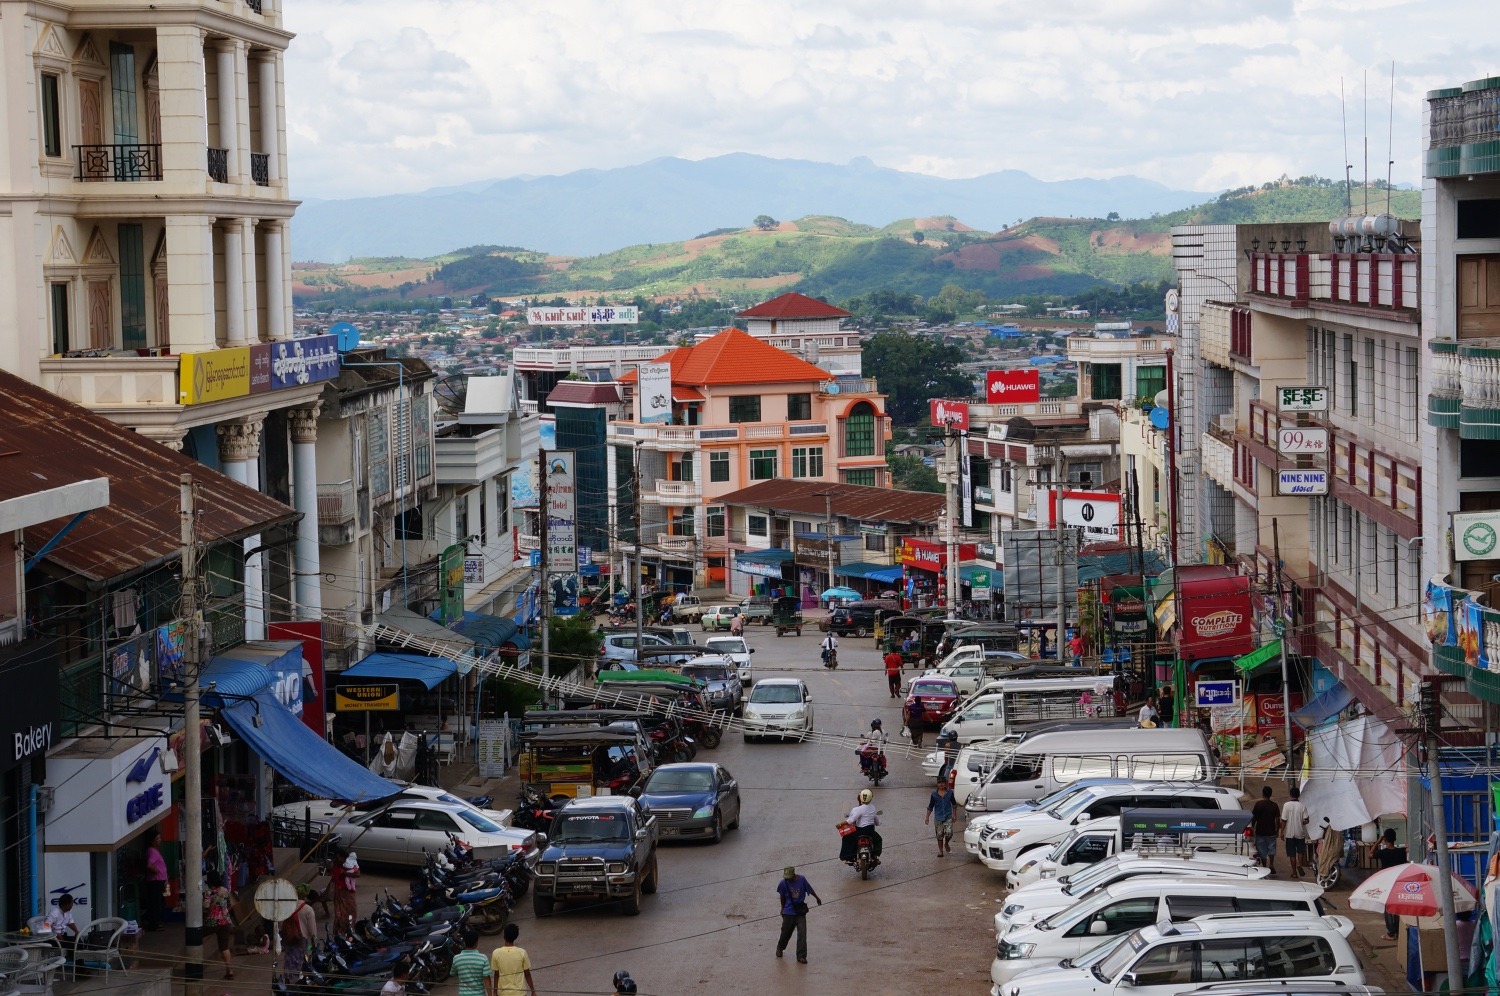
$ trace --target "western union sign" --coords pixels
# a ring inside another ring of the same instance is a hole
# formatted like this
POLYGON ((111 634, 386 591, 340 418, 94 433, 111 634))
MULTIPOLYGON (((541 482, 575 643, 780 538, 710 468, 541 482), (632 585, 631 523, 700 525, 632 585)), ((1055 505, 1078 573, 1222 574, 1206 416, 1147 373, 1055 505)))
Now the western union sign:
POLYGON ((399 711, 399 688, 396 683, 383 684, 345 685, 334 689, 334 712, 399 711))

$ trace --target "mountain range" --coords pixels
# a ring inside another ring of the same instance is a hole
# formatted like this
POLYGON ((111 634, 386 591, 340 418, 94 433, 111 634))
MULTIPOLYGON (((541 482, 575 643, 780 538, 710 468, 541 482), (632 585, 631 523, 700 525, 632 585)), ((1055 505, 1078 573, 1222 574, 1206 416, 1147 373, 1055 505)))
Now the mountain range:
POLYGON ((336 263, 357 257, 432 257, 471 244, 523 246, 555 255, 591 256, 631 245, 676 241, 715 229, 740 229, 760 214, 780 219, 823 214, 881 227, 894 218, 953 216, 980 230, 995 231, 1032 217, 1147 217, 1203 202, 1210 194, 1173 189, 1138 177, 1044 181, 1020 171, 1008 170, 966 179, 948 179, 880 167, 862 157, 843 165, 738 153, 697 161, 665 157, 627 168, 582 170, 558 176, 518 177, 414 193, 342 200, 308 200, 298 211, 291 233, 294 260, 336 263))

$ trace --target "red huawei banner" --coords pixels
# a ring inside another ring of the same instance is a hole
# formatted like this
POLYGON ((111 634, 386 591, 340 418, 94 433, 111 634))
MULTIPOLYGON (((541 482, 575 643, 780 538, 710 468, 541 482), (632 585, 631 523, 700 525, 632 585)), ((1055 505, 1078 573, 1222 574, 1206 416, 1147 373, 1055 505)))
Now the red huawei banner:
MULTIPOLYGON (((902 544, 897 551, 897 561, 906 567, 919 569, 934 573, 944 571, 947 565, 946 544, 913 538, 902 540, 902 544)), ((972 560, 977 556, 977 546, 972 543, 962 543, 957 545, 958 558, 960 562, 972 560)))
POLYGON ((931 422, 933 426, 965 431, 969 428, 969 410, 966 402, 937 399, 930 399, 930 406, 931 422))
POLYGON ((308 688, 304 682, 302 722, 321 737, 326 737, 325 723, 326 715, 322 623, 314 621, 288 622, 267 622, 267 637, 273 640, 296 640, 302 643, 304 659, 310 667, 312 688, 308 688))
POLYGON ((986 397, 989 404, 1037 402, 1040 400, 1040 371, 1033 369, 1028 370, 1004 370, 988 371, 986 375, 986 397))
POLYGON ((1178 584, 1179 617, 1180 625, 1178 640, 1180 656, 1186 660, 1238 657, 1254 649, 1254 624, 1251 606, 1249 579, 1222 566, 1194 565, 1181 568, 1178 584))

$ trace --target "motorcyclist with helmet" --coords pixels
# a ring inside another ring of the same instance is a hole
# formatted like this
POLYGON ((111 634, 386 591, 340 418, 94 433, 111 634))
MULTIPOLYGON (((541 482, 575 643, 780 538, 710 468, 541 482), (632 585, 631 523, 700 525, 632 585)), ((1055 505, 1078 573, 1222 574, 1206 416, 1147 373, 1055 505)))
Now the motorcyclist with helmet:
POLYGON ((615 973, 612 983, 615 996, 634 996, 638 991, 637 983, 631 977, 627 971, 622 970, 615 973))
POLYGON ((860 746, 856 749, 862 774, 867 774, 870 768, 883 753, 888 740, 883 731, 881 718, 873 718, 870 725, 870 731, 863 736, 860 746))
POLYGON ((874 855, 878 861, 884 844, 879 833, 875 828, 879 823, 878 811, 873 803, 873 792, 869 789, 862 789, 858 795, 858 804, 850 810, 845 820, 856 828, 856 832, 842 837, 840 860, 852 864, 855 859, 858 839, 861 835, 868 836, 871 841, 874 855))

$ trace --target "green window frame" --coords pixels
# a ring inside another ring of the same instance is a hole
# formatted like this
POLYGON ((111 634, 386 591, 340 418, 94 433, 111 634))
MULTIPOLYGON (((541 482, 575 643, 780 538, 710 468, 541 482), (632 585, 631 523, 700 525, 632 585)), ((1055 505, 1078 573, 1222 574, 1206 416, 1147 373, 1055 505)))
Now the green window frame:
POLYGON ((862 402, 853 408, 844 421, 844 455, 849 457, 870 456, 876 455, 875 444, 875 410, 868 402, 862 402))
POLYGON ((821 478, 823 474, 823 447, 793 447, 792 452, 792 478, 821 478))
POLYGON ((1150 402, 1162 391, 1166 389, 1166 372, 1164 364, 1138 367, 1136 371, 1136 386, 1135 397, 1150 402))
POLYGON ((730 423, 748 423, 761 421, 761 398, 757 395, 745 395, 743 396, 733 396, 728 399, 728 419, 730 423))
POLYGON ((43 73, 40 78, 41 119, 43 152, 45 156, 55 158, 62 156, 62 137, 60 103, 60 80, 56 74, 43 73))
POLYGON ((876 469, 861 469, 849 470, 845 472, 845 483, 872 487, 876 486, 876 469))
POLYGON ((724 483, 730 481, 730 456, 728 452, 712 452, 708 454, 709 460, 709 482, 714 483, 724 483))
POLYGON ((1091 391, 1091 400, 1121 400, 1122 384, 1121 364, 1096 364, 1092 364, 1091 391))
POLYGON ((812 404, 811 395, 807 393, 800 393, 787 395, 787 421, 809 421, 812 417, 812 404))
POLYGON ((54 354, 63 354, 71 349, 70 323, 71 325, 69 286, 67 282, 53 282, 49 285, 52 338, 54 354))
POLYGON ((750 480, 769 480, 777 477, 778 451, 774 449, 750 450, 750 480))
POLYGON ((117 225, 120 277, 122 349, 142 349, 147 346, 146 291, 143 226, 134 223, 117 225))

